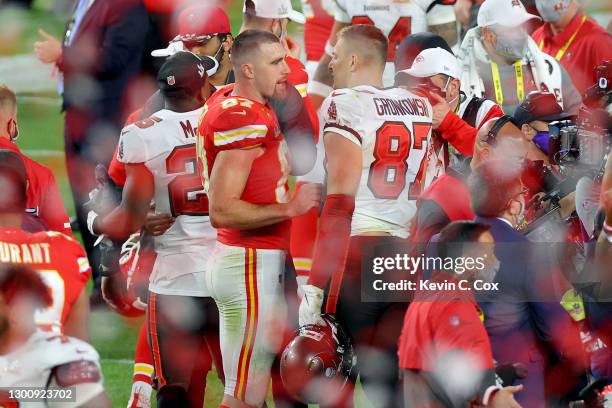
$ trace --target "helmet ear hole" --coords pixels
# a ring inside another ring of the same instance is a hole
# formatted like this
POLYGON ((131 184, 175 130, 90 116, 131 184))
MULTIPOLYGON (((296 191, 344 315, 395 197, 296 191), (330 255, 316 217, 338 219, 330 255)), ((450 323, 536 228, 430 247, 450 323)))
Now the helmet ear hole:
POLYGON ((322 317, 326 324, 322 326, 316 325, 307 325, 300 328, 296 336, 287 346, 281 355, 280 372, 283 383, 286 389, 293 397, 302 402, 314 404, 323 402, 328 404, 327 398, 333 395, 339 395, 353 373, 355 362, 354 353, 351 341, 343 329, 332 316, 323 314, 322 317))

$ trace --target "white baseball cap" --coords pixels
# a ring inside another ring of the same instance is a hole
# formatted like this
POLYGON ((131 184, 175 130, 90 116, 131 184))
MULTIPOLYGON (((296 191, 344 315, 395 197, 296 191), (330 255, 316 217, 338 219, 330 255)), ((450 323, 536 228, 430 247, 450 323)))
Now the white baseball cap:
POLYGON ((426 16, 426 21, 429 26, 434 25, 438 25, 450 23, 456 21, 456 18, 453 5, 435 4, 437 5, 433 6, 426 16))
POLYGON ((541 19, 538 16, 528 13, 520 0, 485 0, 479 10, 477 18, 477 23, 479 27, 485 27, 493 25, 500 25, 506 27, 516 27, 520 26, 531 19, 541 19))
POLYGON ((453 54, 442 48, 436 47, 438 48, 429 48, 422 51, 416 57, 411 67, 405 70, 399 71, 414 77, 421 78, 431 77, 437 74, 443 74, 456 79, 460 79, 460 68, 457 59, 453 54))
POLYGON ((293 9, 290 0, 250 0, 254 5, 254 10, 250 9, 247 12, 246 1, 243 10, 244 13, 250 13, 258 17, 267 18, 273 18, 278 19, 283 18, 287 18, 296 23, 303 24, 306 22, 306 17, 301 13, 293 9))

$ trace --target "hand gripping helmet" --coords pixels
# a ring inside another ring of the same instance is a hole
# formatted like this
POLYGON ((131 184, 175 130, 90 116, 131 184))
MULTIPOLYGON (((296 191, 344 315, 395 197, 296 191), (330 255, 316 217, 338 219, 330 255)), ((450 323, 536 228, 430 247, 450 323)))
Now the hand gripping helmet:
POLYGON ((339 391, 345 386, 352 373, 356 360, 350 339, 332 315, 321 315, 326 325, 306 325, 299 328, 297 335, 287 346, 281 355, 280 372, 283 383, 287 391, 295 398, 305 403, 319 403, 326 397, 340 395, 339 391))

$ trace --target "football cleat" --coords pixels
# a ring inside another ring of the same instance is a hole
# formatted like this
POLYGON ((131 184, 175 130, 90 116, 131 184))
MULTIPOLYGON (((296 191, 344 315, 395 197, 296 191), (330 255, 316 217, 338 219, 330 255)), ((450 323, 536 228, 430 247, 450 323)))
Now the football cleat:
POLYGON ((332 315, 322 314, 324 325, 306 325, 299 328, 297 335, 287 346, 282 353, 280 365, 280 372, 283 383, 286 389, 294 398, 305 403, 330 403, 325 398, 333 395, 338 396, 347 383, 353 372, 356 360, 351 340, 332 315))

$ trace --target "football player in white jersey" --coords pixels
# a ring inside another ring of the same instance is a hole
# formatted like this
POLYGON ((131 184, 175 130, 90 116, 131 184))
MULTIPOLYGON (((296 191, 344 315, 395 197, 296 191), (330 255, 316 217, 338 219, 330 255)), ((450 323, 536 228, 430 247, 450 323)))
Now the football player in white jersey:
MULTIPOLYGON (((401 88, 382 88, 388 41, 382 30, 370 25, 353 25, 340 31, 330 64, 336 89, 325 101, 322 108, 324 140, 328 175, 326 200, 321 216, 314 261, 308 284, 302 286, 304 297, 300 306, 300 325, 319 323, 325 288, 325 312, 335 314, 337 319, 350 333, 355 345, 359 372, 364 389, 370 400, 376 407, 390 407, 397 405, 398 381, 397 363, 397 345, 406 303, 361 302, 361 269, 362 253, 371 248, 401 246, 407 242, 410 222, 416 211, 416 201, 427 164, 427 153, 431 138, 432 108, 427 100, 401 88)), ((352 387, 347 387, 341 401, 334 402, 334 407, 351 405, 352 387)))
MULTIPOLYGON (((208 198, 202 188, 196 165, 196 138, 198 121, 209 93, 206 71, 211 61, 182 50, 168 58, 158 72, 158 81, 166 106, 147 119, 137 122, 124 128, 119 143, 117 159, 125 164, 127 177, 120 206, 105 216, 92 215, 89 222, 94 233, 106 235, 113 239, 123 239, 142 228, 152 199, 157 213, 171 213, 175 222, 162 234, 154 237, 156 258, 150 278, 148 304, 148 330, 154 362, 158 407, 201 407, 203 403, 206 374, 211 368, 211 356, 220 356, 218 341, 218 311, 204 281, 207 259, 216 241, 216 233, 208 218, 208 198)), ((217 368, 221 373, 220 358, 212 357, 217 368)))
POLYGON ((36 329, 34 315, 35 311, 51 305, 52 301, 50 294, 41 277, 32 269, 26 266, 13 264, 4 264, 0 269, 0 406, 37 408, 50 407, 81 407, 104 408, 112 406, 104 391, 102 373, 97 352, 88 344, 78 339, 36 329))
MULTIPOLYGON (((385 86, 392 86, 394 77, 394 66, 393 62, 398 44, 406 37, 411 34, 431 30, 438 32, 450 32, 444 27, 449 26, 456 31, 456 21, 442 21, 428 18, 429 14, 435 13, 440 14, 441 10, 446 8, 452 10, 454 0, 381 0, 376 2, 369 0, 334 0, 334 17, 335 21, 325 48, 325 52, 319 63, 313 79, 309 85, 308 93, 313 95, 312 100, 317 108, 321 102, 331 91, 332 79, 328 69, 332 50, 335 44, 338 32, 344 27, 354 24, 365 24, 374 25, 380 29, 388 39, 387 61, 384 72, 383 82, 385 86)), ((450 42, 457 40, 452 38, 446 38, 450 42)))

